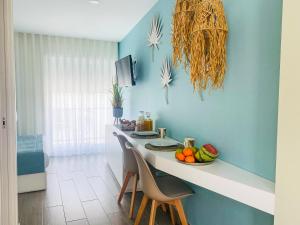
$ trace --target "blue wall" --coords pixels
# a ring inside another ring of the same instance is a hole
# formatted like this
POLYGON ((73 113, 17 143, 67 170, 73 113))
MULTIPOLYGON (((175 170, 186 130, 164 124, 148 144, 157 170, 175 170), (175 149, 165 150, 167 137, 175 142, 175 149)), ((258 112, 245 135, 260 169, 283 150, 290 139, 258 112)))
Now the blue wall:
MULTIPOLYGON (((125 89, 125 116, 132 119, 137 117, 139 109, 152 112, 158 126, 167 127, 169 135, 179 140, 183 140, 187 136, 194 136, 199 144, 212 143, 222 152, 220 158, 237 166, 274 181, 275 173, 277 112, 278 96, 281 20, 282 0, 257 0, 223 1, 230 29, 228 45, 228 68, 223 90, 209 91, 204 94, 204 101, 194 92, 187 73, 181 68, 174 69, 175 80, 169 90, 169 106, 165 103, 163 90, 160 83, 160 70, 163 58, 172 56, 171 35, 171 23, 175 0, 160 0, 150 11, 119 44, 119 52, 120 58, 131 53, 137 61, 137 86, 125 89), (160 13, 164 26, 160 50, 155 52, 155 61, 151 61, 151 51, 147 44, 147 36, 152 18, 160 13)), ((273 217, 269 215, 234 201, 203 189, 194 187, 197 194, 185 202, 190 224, 195 225, 273 225, 273 217)))

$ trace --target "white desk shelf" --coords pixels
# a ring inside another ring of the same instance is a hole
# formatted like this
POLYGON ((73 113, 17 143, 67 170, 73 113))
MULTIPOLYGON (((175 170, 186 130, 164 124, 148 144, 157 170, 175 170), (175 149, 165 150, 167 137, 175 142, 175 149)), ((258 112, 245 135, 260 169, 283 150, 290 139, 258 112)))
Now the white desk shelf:
MULTIPOLYGON (((274 215, 275 199, 275 184, 268 180, 218 159, 212 164, 204 166, 191 166, 178 163, 174 156, 174 152, 164 152, 150 151, 143 146, 150 140, 140 139, 134 139, 129 136, 130 132, 124 132, 117 128, 108 125, 107 130, 106 139, 108 143, 113 143, 118 140, 111 134, 114 131, 119 134, 125 135, 130 142, 139 150, 149 163, 150 163, 156 168, 184 180, 217 193, 268 213, 274 215)), ((120 171, 123 165, 113 165, 116 159, 111 159, 109 164, 119 182, 122 183, 122 177, 120 177, 120 171)), ((118 162, 122 161, 122 154, 109 154, 109 157, 119 157, 118 162)), ((107 144, 107 152, 112 151, 115 151, 111 148, 117 144, 107 144)))

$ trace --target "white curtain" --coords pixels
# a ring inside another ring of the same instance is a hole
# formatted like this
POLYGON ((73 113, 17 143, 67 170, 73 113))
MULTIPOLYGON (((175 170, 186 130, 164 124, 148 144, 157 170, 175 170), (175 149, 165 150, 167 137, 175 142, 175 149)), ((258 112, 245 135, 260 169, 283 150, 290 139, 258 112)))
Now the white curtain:
POLYGON ((104 148, 105 124, 112 121, 112 116, 110 102, 110 90, 115 70, 114 62, 117 60, 117 43, 83 39, 57 37, 31 34, 18 33, 16 38, 19 43, 16 43, 17 67, 23 64, 27 71, 25 78, 22 72, 22 68, 17 69, 17 79, 21 81, 25 80, 28 82, 18 82, 17 92, 28 89, 28 95, 19 93, 18 96, 20 104, 18 108, 18 129, 22 134, 26 131, 42 132, 44 136, 44 147, 47 153, 51 156, 59 156, 84 154, 98 152, 104 148), (40 96, 34 102, 24 103, 37 94, 40 96), (33 126, 31 122, 23 122, 23 118, 33 120, 33 126), (32 109, 36 114, 31 113, 32 109), (40 118, 37 122, 36 117, 40 118), (22 51, 25 52, 22 56, 22 51), (27 57, 33 57, 29 59, 27 57))
POLYGON ((17 105, 17 130, 19 136, 43 134, 44 129, 44 114, 43 81, 42 67, 43 65, 43 50, 41 44, 37 44, 40 40, 39 36, 28 34, 15 33, 15 49, 16 89, 17 97, 16 95, 17 105))

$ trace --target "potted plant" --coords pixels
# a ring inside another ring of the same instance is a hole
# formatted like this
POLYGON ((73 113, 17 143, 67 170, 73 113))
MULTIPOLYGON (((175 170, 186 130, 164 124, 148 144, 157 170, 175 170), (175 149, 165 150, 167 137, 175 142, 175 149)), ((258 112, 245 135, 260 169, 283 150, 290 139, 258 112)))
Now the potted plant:
POLYGON ((112 87, 112 99, 113 113, 113 117, 115 117, 115 123, 117 122, 118 124, 118 119, 122 117, 123 115, 123 109, 122 107, 123 103, 122 88, 118 86, 118 83, 114 83, 112 87))

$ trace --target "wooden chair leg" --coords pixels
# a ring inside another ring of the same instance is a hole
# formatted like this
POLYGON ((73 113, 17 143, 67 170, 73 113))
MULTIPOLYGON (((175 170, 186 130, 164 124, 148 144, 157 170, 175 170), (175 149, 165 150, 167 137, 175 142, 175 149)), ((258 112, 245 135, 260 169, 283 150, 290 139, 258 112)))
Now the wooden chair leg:
POLYGON ((176 224, 175 219, 174 210, 172 205, 170 203, 169 205, 170 217, 172 225, 175 225, 176 224))
POLYGON ((120 204, 125 192, 130 179, 132 175, 129 171, 126 175, 125 180, 122 186, 118 199, 118 204, 120 204))
POLYGON ((155 200, 152 200, 152 203, 150 215, 149 225, 154 225, 155 223, 156 212, 158 204, 159 203, 155 200))
POLYGON ((149 199, 146 195, 144 195, 140 206, 137 214, 137 217, 136 217, 134 225, 139 225, 140 223, 140 221, 144 212, 144 211, 149 199))
POLYGON ((138 176, 136 173, 133 178, 133 185, 132 192, 131 201, 129 214, 129 218, 132 219, 133 217, 134 208, 135 204, 136 193, 137 189, 138 176))
POLYGON ((182 200, 175 200, 175 202, 174 202, 178 212, 180 220, 181 220, 181 224, 184 225, 188 225, 186 217, 184 211, 181 201, 182 200))
POLYGON ((162 202, 161 206, 164 213, 168 212, 167 211, 166 205, 163 203, 162 202))

